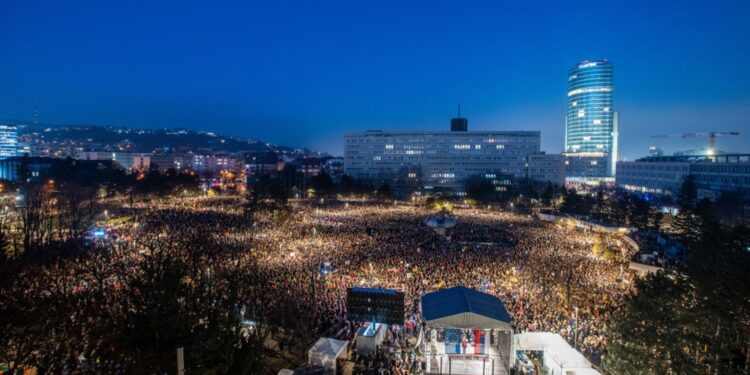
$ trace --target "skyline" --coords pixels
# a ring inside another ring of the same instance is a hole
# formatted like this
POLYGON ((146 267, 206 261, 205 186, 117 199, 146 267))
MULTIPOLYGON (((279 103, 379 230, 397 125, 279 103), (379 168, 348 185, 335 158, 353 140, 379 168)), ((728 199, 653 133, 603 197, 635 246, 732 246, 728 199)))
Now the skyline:
POLYGON ((742 38, 750 29, 742 17, 750 8, 745 2, 723 2, 720 7, 707 4, 648 4, 641 2, 610 4, 585 3, 575 8, 553 3, 540 6, 437 2, 428 8, 414 4, 386 3, 377 8, 364 4, 227 4, 221 8, 204 9, 197 3, 186 3, 178 8, 165 5, 77 3, 68 5, 27 2, 0 5, 8 21, 0 25, 0 46, 9 53, 0 63, 0 80, 7 89, 0 93, 0 118, 32 121, 36 102, 40 123, 95 124, 152 128, 189 128, 342 154, 344 133, 372 129, 395 130, 447 130, 459 103, 471 130, 541 130, 543 151, 558 153, 563 149, 568 69, 582 60, 608 59, 615 67, 615 103, 620 115, 620 155, 629 160, 645 155, 653 143, 669 152, 704 146, 708 140, 650 139, 648 135, 697 131, 741 131, 742 137, 718 139, 721 150, 747 152, 747 119, 750 115, 750 74, 743 67, 750 65, 750 52, 742 38), (159 21, 171 19, 168 27, 159 21))

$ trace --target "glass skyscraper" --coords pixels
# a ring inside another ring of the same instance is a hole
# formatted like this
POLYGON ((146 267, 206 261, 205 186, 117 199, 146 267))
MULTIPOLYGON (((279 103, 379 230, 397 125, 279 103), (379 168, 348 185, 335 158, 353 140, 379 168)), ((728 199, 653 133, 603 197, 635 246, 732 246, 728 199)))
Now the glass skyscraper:
POLYGON ((4 125, 0 125, 0 159, 5 159, 11 157, 17 156, 17 150, 18 146, 17 137, 17 130, 15 126, 4 125))
POLYGON ((568 104, 566 122, 565 137, 566 176, 570 180, 589 181, 593 182, 611 179, 615 176, 615 168, 617 157, 618 117, 613 108, 613 66, 606 60, 600 61, 584 61, 571 68, 568 77, 568 104))

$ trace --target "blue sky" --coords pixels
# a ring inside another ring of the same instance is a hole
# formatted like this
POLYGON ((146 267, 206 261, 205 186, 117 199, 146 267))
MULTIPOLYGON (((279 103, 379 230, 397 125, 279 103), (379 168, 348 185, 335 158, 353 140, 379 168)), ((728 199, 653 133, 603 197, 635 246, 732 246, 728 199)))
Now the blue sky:
POLYGON ((719 139, 720 148, 750 153, 750 1, 578 1, 571 3, 556 1, 298 1, 202 1, 23 1, 0 1, 0 119, 32 120, 35 99, 40 121, 52 123, 108 124, 139 127, 180 127, 250 137, 277 143, 341 153, 344 132, 371 129, 446 129, 460 102, 472 129, 542 130, 542 149, 558 153, 563 147, 567 70, 580 60, 608 58, 615 66, 615 109, 620 112, 621 155, 628 160, 644 154, 651 143, 673 150, 703 146, 706 140, 650 139, 648 135, 703 130, 738 130, 742 137, 719 139))

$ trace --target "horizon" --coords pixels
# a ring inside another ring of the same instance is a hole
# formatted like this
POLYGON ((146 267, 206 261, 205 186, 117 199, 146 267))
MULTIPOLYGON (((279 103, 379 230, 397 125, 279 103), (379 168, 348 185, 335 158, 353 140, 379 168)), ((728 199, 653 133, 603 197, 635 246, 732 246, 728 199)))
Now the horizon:
POLYGON ((320 4, 232 4, 207 10, 193 2, 176 8, 163 5, 78 3, 61 5, 31 2, 0 5, 9 20, 0 27, 0 46, 10 53, 0 63, 0 79, 9 89, 0 94, 0 117, 28 122, 157 129, 189 129, 342 155, 344 133, 371 130, 446 131, 459 103, 471 130, 541 130, 543 152, 562 152, 568 70, 583 60, 609 59, 615 68, 614 109, 620 113, 620 160, 631 160, 646 155, 649 145, 661 146, 667 153, 704 147, 707 139, 650 139, 655 134, 709 131, 740 131, 741 136, 717 140, 722 151, 747 152, 747 120, 750 116, 750 72, 742 68, 750 64, 750 50, 737 47, 750 29, 742 16, 750 11, 750 3, 733 1, 720 4, 651 4, 644 13, 642 3, 583 3, 575 8, 551 2, 538 7, 481 2, 468 5, 439 2, 426 7, 415 4, 386 3, 378 6, 340 2, 320 4))

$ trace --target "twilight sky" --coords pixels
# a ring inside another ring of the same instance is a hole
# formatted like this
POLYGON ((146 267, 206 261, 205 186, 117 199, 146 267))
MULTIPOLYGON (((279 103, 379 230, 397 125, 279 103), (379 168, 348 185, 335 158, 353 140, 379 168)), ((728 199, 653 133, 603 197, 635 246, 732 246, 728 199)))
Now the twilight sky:
POLYGON ((40 122, 68 124, 107 124, 140 127, 178 127, 205 130, 340 153, 344 132, 372 129, 405 130, 446 130, 459 102, 472 130, 542 130, 542 149, 553 153, 562 151, 568 69, 581 60, 608 58, 615 66, 615 109, 620 112, 621 156, 627 160, 643 155, 651 143, 671 151, 703 146, 706 140, 650 139, 650 135, 676 132, 737 130, 743 133, 740 138, 719 138, 719 148, 750 153, 750 1, 547 1, 353 1, 68 1, 0 0, 0 119, 32 120, 35 100, 40 122))

